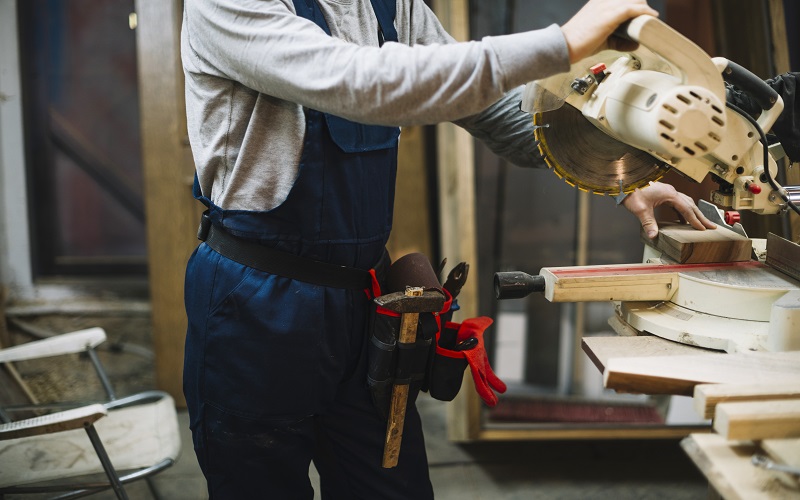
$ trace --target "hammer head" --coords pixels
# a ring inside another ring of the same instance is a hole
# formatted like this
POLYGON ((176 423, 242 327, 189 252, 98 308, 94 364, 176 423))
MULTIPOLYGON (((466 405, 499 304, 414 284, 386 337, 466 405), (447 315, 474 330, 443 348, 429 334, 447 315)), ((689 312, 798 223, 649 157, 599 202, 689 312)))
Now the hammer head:
POLYGON ((409 313, 440 312, 444 306, 445 296, 440 290, 423 290, 421 295, 408 295, 404 292, 395 292, 382 295, 373 300, 379 306, 398 313, 409 313))

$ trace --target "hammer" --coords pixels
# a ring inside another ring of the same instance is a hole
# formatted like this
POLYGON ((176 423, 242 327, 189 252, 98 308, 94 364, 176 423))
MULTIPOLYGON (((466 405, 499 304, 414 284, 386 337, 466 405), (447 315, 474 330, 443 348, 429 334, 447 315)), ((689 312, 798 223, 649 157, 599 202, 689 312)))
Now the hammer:
MULTIPOLYGON (((400 331, 398 341, 400 345, 413 345, 416 341, 419 313, 438 312, 443 308, 445 297, 439 290, 426 290, 422 287, 409 287, 403 292, 396 292, 383 295, 374 299, 379 306, 401 314, 400 331)), ((409 382, 402 382, 393 384, 391 402, 387 425, 382 465, 385 469, 397 466, 401 443, 409 391, 409 382)))

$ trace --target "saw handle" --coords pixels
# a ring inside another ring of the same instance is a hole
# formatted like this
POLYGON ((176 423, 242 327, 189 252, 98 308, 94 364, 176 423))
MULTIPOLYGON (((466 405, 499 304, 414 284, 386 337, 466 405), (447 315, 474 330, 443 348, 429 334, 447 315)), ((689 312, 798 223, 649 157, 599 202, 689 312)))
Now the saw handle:
POLYGON ((748 93, 763 110, 770 110, 777 103, 779 96, 775 90, 763 80, 742 66, 732 61, 727 61, 727 65, 722 72, 723 79, 727 82, 736 86, 748 93))

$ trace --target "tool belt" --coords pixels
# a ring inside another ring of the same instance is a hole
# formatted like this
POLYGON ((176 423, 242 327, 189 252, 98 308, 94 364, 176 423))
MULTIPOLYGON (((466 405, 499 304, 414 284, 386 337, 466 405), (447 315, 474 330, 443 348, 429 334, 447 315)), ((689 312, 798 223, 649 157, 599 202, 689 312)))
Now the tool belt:
POLYGON ((440 284, 427 258, 423 254, 413 253, 405 256, 392 263, 387 273, 385 290, 381 290, 377 279, 373 279, 371 294, 374 305, 369 323, 368 367, 367 382, 375 408, 384 419, 388 416, 394 385, 408 384, 409 388, 407 405, 413 404, 420 390, 428 392, 433 398, 444 401, 452 401, 460 390, 465 369, 470 366, 477 391, 487 405, 494 406, 498 400, 493 391, 505 392, 505 385, 494 374, 489 365, 483 343, 483 332, 492 323, 490 318, 473 318, 458 324, 452 321, 453 313, 458 310, 457 296, 466 279, 468 267, 465 263, 459 264, 450 274, 444 284, 440 284), (398 341, 402 315, 377 305, 382 292, 388 295, 402 290, 407 286, 420 287, 426 290, 439 290, 445 298, 442 310, 419 313, 415 342, 405 344, 398 341))
POLYGON ((197 237, 218 253, 240 264, 265 272, 320 286, 364 291, 373 301, 368 321, 367 382, 375 408, 384 419, 388 417, 393 384, 409 384, 408 405, 412 405, 421 389, 436 399, 449 402, 459 393, 466 367, 470 366, 478 393, 489 406, 496 404, 497 398, 492 390, 504 393, 505 387, 490 369, 483 344, 483 332, 492 321, 487 318, 473 318, 460 323, 451 322, 453 313, 459 309, 456 298, 466 277, 468 267, 464 262, 454 268, 444 285, 440 284, 426 256, 416 253, 406 255, 390 265, 388 253, 384 253, 373 269, 363 270, 315 260, 268 247, 252 241, 237 237, 214 225, 208 215, 203 213, 197 237), (440 311, 419 313, 415 342, 403 343, 398 341, 401 323, 401 313, 381 307, 376 299, 387 293, 404 290, 408 286, 439 290, 446 298, 440 311), (452 279, 457 268, 461 270, 458 280, 452 279))
MULTIPOLYGON (((248 240, 234 236, 213 224, 207 213, 203 213, 198 231, 197 237, 218 253, 238 263, 264 272, 289 278, 314 285, 355 290, 364 290, 371 288, 372 278, 370 271, 323 262, 282 251, 248 240)), ((390 260, 386 251, 375 268, 380 276, 390 260)))

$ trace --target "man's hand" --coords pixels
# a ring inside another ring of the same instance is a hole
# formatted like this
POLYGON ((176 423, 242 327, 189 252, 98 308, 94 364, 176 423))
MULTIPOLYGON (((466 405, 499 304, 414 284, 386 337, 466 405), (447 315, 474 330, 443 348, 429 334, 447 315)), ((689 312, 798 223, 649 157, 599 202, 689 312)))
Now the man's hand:
POLYGON ((639 219, 643 228, 650 239, 658 235, 658 228, 654 212, 655 207, 666 203, 670 205, 693 227, 698 230, 713 229, 717 226, 707 219, 689 196, 679 192, 671 185, 652 181, 648 187, 632 192, 623 200, 622 204, 639 219))
POLYGON ((644 15, 658 16, 658 12, 648 6, 646 0, 590 0, 566 23, 561 28, 567 43, 570 62, 574 63, 592 54, 602 47, 619 25, 632 18, 644 15))

